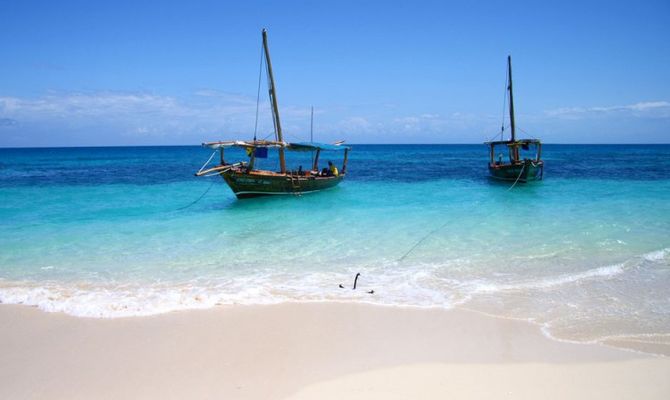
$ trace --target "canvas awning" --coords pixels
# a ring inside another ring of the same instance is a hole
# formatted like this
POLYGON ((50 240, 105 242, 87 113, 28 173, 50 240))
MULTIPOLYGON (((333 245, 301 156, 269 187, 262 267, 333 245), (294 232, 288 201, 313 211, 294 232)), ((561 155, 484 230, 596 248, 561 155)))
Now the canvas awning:
POLYGON ((230 141, 208 142, 202 144, 203 146, 208 147, 214 149, 234 147, 251 148, 266 147, 264 148, 273 147, 285 147, 288 145, 283 142, 270 141, 266 141, 230 141))
POLYGON ((234 147, 253 148, 266 148, 275 147, 273 148, 283 147, 291 151, 313 151, 317 150, 330 151, 341 151, 351 149, 347 146, 344 146, 340 144, 330 144, 311 142, 290 143, 273 141, 221 141, 217 142, 211 142, 203 143, 204 146, 214 149, 234 147))
POLYGON ((498 141, 494 141, 486 142, 483 144, 492 145, 497 145, 518 146, 532 144, 537 144, 541 143, 541 141, 537 139, 520 139, 513 142, 508 140, 498 141))
POLYGON ((288 149, 294 151, 312 151, 316 150, 329 151, 341 151, 350 149, 349 147, 337 144, 330 144, 311 142, 300 142, 298 143, 288 143, 288 149))

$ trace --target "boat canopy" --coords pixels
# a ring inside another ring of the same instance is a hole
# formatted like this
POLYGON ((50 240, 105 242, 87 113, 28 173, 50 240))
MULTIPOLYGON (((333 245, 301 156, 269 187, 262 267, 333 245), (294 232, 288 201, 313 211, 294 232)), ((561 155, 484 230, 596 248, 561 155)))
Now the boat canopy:
POLYGON ((285 148, 292 151, 312 151, 316 150, 331 151, 341 151, 350 149, 349 147, 338 144, 329 144, 309 142, 290 143, 274 141, 258 140, 260 141, 224 141, 203 143, 204 146, 214 149, 233 147, 254 148, 285 148))
POLYGON ((340 144, 330 144, 311 142, 301 142, 297 143, 288 143, 288 149, 295 151, 312 151, 316 150, 329 151, 341 151, 351 149, 347 146, 344 146, 340 144))
POLYGON ((495 141, 486 142, 483 144, 492 145, 503 145, 514 146, 514 145, 518 146, 532 144, 539 144, 542 142, 538 139, 520 139, 513 141, 509 140, 495 141))
POLYGON ((234 147, 252 148, 263 147, 285 147, 286 143, 274 141, 258 140, 260 141, 241 141, 230 141, 208 142, 202 144, 203 146, 208 147, 214 149, 234 147))

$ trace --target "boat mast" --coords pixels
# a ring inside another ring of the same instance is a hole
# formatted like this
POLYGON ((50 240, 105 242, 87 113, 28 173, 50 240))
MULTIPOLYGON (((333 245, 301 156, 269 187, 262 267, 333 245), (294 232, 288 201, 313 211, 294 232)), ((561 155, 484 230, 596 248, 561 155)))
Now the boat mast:
POLYGON ((514 113, 513 94, 512 79, 512 75, 511 56, 508 55, 508 74, 509 86, 508 88, 509 92, 510 108, 509 108, 511 127, 511 141, 514 142, 515 140, 515 124, 514 113))
MULTIPOLYGON (((310 129, 310 143, 313 143, 313 120, 314 112, 314 108, 312 105, 311 110, 310 129)), ((312 164, 314 164, 314 151, 311 152, 312 164)))
MULTIPOLYGON (((275 84, 272 69, 272 67, 267 39, 267 33, 266 28, 262 30, 263 45, 267 64, 270 87, 269 90, 269 95, 272 103, 273 117, 277 133, 277 140, 283 143, 283 139, 277 102, 275 84)), ((279 156, 281 172, 286 173, 286 168, 284 147, 279 147, 279 156)))

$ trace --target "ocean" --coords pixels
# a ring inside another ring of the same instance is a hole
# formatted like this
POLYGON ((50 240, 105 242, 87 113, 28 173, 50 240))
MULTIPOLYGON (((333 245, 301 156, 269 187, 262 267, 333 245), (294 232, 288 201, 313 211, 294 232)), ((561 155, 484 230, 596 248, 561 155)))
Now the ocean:
MULTIPOLYGON (((33 305, 45 310, 85 317, 129 317, 232 304, 261 304, 308 301, 362 302, 383 305, 474 309, 488 314, 531 321, 553 338, 581 342, 597 342, 620 339, 670 344, 670 145, 544 145, 545 180, 516 186, 487 179, 487 148, 483 145, 352 145, 345 182, 333 189, 313 194, 237 200, 220 177, 198 178, 193 176, 211 152, 199 146, 157 147, 0 149, 0 303, 33 305), (360 273, 356 291, 352 287, 355 274, 360 273)), ((309 165, 309 155, 289 156, 289 166, 309 165)), ((321 160, 341 163, 341 154, 323 154, 321 160)), ((245 158, 241 152, 226 151, 228 160, 245 158)), ((262 160, 268 168, 276 161, 262 160)))

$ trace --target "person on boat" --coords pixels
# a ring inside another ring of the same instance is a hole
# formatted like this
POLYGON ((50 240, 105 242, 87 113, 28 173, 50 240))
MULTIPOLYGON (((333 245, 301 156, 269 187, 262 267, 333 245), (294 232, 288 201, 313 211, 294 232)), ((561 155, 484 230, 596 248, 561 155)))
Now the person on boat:
POLYGON ((338 176, 339 174, 339 172, 336 166, 330 161, 328 161, 329 169, 329 176, 338 176))

